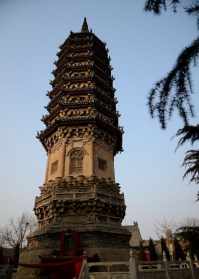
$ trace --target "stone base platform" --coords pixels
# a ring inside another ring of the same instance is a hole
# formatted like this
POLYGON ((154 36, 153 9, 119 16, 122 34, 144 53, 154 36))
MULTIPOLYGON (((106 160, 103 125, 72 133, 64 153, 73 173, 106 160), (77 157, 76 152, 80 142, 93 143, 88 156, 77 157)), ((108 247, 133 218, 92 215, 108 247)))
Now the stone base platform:
MULTIPOLYGON (((129 256, 129 245, 130 233, 126 229, 121 226, 95 225, 89 225, 87 226, 83 226, 75 227, 75 231, 79 232, 80 238, 80 253, 86 252, 88 258, 92 258, 92 257, 97 255, 99 261, 123 261, 128 260, 129 256)), ((28 247, 21 253, 20 258, 20 263, 25 264, 35 264, 40 263, 42 257, 56 255, 60 254, 60 232, 63 231, 66 233, 69 231, 74 231, 73 227, 60 229, 54 226, 49 229, 45 232, 35 232, 28 240, 28 247)), ((38 268, 34 268, 26 267, 19 266, 17 273, 16 279, 42 279, 47 278, 42 276, 41 272, 38 268)))

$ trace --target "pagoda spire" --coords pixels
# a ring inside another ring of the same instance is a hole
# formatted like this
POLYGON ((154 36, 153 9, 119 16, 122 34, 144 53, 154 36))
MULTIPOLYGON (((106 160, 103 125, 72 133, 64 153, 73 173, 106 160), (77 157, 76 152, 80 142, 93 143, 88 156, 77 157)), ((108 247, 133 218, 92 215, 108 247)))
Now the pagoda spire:
POLYGON ((85 33, 89 32, 89 30, 86 17, 85 16, 84 21, 82 27, 81 32, 85 33))

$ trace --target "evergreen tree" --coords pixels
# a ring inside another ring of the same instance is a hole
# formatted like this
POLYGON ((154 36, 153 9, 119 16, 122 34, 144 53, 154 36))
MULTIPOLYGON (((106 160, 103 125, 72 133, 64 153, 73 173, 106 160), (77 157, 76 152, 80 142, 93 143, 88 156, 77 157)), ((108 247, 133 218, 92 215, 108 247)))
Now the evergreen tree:
POLYGON ((156 261, 158 257, 157 256, 157 255, 154 243, 152 239, 150 237, 149 242, 149 247, 150 257, 152 261, 156 261))
MULTIPOLYGON (((149 94, 148 104, 150 112, 151 118, 157 117, 160 123, 161 128, 165 129, 175 110, 183 121, 183 126, 175 135, 180 137, 178 144, 178 147, 188 141, 192 144, 199 140, 199 125, 191 125, 190 118, 194 117, 194 106, 191 100, 191 96, 194 91, 192 84, 192 73, 191 71, 192 67, 197 65, 199 57, 199 36, 197 36, 190 44, 189 46, 185 47, 179 55, 174 66, 170 71, 163 79, 159 80, 149 94)), ((175 13, 181 6, 188 15, 196 16, 198 29, 199 30, 199 0, 187 0, 186 2, 182 0, 147 0, 145 3, 145 11, 153 12, 156 14, 160 14, 168 9, 172 8, 175 13), (184 7, 184 2, 186 6, 184 7)), ((190 175, 190 181, 192 182, 199 183, 199 150, 197 149, 187 151, 182 165, 185 169, 184 177, 190 175)))

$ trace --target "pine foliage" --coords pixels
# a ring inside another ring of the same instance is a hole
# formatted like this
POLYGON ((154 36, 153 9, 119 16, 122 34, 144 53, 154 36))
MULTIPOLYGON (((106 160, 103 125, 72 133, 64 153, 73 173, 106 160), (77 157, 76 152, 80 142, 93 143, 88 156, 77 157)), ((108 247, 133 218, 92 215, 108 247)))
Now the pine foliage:
MULTIPOLYGON (((165 77, 158 81, 149 93, 148 102, 149 111, 152 118, 157 117, 161 127, 163 129, 167 128, 168 121, 169 121, 175 112, 177 112, 183 122, 183 127, 177 131, 176 136, 180 137, 177 146, 177 148, 186 142, 189 141, 192 145, 199 140, 199 125, 190 125, 190 119, 195 116, 194 113, 194 106, 191 97, 194 92, 193 88, 192 75, 191 71, 193 67, 198 65, 199 55, 199 35, 190 45, 184 48, 179 55, 174 66, 165 77)), ((197 16, 197 26, 199 31, 199 0, 191 0, 187 1, 179 0, 146 0, 145 5, 145 11, 148 11, 158 15, 169 8, 172 8, 176 12, 179 7, 182 7, 187 14, 193 16, 197 16)), ((184 177, 190 176, 190 181, 192 182, 199 183, 199 150, 190 150, 186 152, 182 166, 186 168, 184 177)))
POLYGON ((186 153, 182 166, 186 168, 186 170, 184 174, 183 178, 187 177, 189 174, 190 178, 190 182, 195 182, 197 185, 199 182, 199 150, 188 150, 186 153))
POLYGON ((181 53, 178 58, 176 63, 172 70, 168 73, 166 77, 157 82, 155 86, 152 89, 149 95, 148 104, 152 118, 157 115, 162 128, 165 129, 168 121, 172 116, 174 111, 177 110, 178 114, 183 120, 185 125, 188 125, 189 121, 189 116, 194 117, 193 106, 191 100, 191 95, 193 92, 192 82, 191 75, 191 69, 192 65, 196 65, 199 57, 199 38, 197 38, 190 46, 185 48, 181 53))
POLYGON ((180 137, 179 142, 178 140, 177 148, 181 146, 186 142, 189 141, 192 145, 197 141, 199 140, 199 124, 194 126, 192 125, 187 125, 183 127, 184 128, 178 130, 176 134, 177 137, 180 137))
POLYGON ((199 30, 199 4, 195 3, 196 4, 193 4, 184 10, 186 10, 186 11, 189 15, 193 15, 197 17, 197 26, 199 30))
POLYGON ((179 3, 180 4, 181 1, 179 0, 147 0, 145 4, 145 11, 149 11, 159 15, 162 11, 163 10, 167 10, 168 7, 172 7, 175 12, 179 3))

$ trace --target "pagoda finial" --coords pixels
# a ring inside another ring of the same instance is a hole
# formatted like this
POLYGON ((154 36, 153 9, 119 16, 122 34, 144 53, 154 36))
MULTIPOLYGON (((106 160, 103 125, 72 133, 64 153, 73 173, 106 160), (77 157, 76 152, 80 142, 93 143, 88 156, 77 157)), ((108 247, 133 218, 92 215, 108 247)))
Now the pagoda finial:
POLYGON ((85 16, 84 21, 82 27, 81 32, 89 32, 89 30, 86 17, 85 16))

